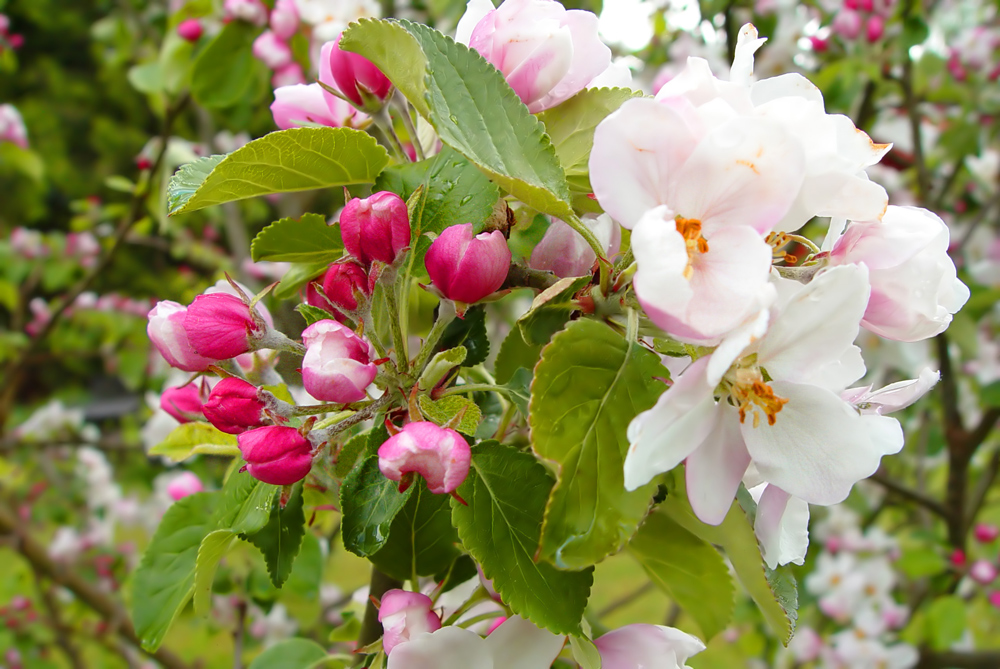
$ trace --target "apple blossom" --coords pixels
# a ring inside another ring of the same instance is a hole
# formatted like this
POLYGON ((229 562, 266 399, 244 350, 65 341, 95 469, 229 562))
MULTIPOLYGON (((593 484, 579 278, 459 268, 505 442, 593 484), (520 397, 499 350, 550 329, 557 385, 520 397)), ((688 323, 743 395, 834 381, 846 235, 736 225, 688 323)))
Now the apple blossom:
POLYGON ((441 628, 441 618, 432 611, 433 603, 431 599, 422 593, 395 589, 385 592, 380 601, 378 619, 382 624, 384 632, 383 637, 383 648, 387 654, 391 654, 394 648, 400 644, 407 642, 419 635, 433 632, 441 628))
POLYGON ((974 529, 974 538, 980 543, 991 543, 1000 537, 1000 529, 995 525, 984 523, 977 523, 974 529))
POLYGON ((320 42, 332 41, 347 28, 349 24, 365 17, 378 17, 380 8, 378 0, 295 0, 302 21, 310 25, 312 29, 313 38, 320 42))
POLYGON ((331 265, 324 276, 322 284, 322 291, 328 304, 322 306, 327 309, 331 304, 341 310, 349 312, 358 309, 358 296, 367 297, 371 294, 368 275, 360 264, 352 261, 346 261, 331 265))
POLYGON ((397 194, 387 191, 379 191, 367 198, 354 198, 347 203, 341 213, 339 221, 345 249, 363 265, 368 266, 376 260, 386 264, 392 264, 401 252, 410 245, 411 233, 406 203, 397 194))
POLYGON ((190 372, 198 372, 206 370, 215 360, 198 353, 191 343, 183 325, 189 308, 172 301, 159 301, 148 314, 147 333, 151 341, 163 357, 172 367, 190 372))
POLYGON ((205 418, 220 431, 232 434, 239 434, 250 428, 258 427, 264 424, 264 413, 265 404, 259 397, 259 392, 256 387, 238 378, 232 377, 223 379, 216 384, 202 408, 205 418))
MULTIPOLYGON (((323 45, 320 57, 320 80, 329 85, 333 85, 359 108, 371 111, 380 107, 391 94, 392 85, 388 78, 369 60, 359 55, 339 48, 340 36, 335 39, 323 45)), ((337 97, 325 91, 328 98, 337 97)))
POLYGON ((285 67, 293 61, 293 55, 290 46, 271 31, 265 31, 254 41, 252 49, 253 55, 270 69, 275 70, 285 67))
POLYGON ((421 421, 407 424, 396 434, 383 443, 378 450, 380 471, 389 479, 400 482, 401 491, 410 485, 411 479, 407 474, 416 473, 425 478, 429 491, 436 494, 452 493, 465 479, 468 474, 471 460, 470 448, 465 439, 455 430, 440 427, 431 422, 421 421))
POLYGON ((297 32, 299 25, 299 14, 296 4, 296 0, 277 0, 271 13, 269 20, 271 30, 278 39, 285 41, 290 40, 293 35, 297 32))
POLYGON ((192 494, 204 491, 204 486, 198 476, 193 473, 188 471, 184 471, 179 474, 168 483, 166 490, 169 496, 175 501, 192 494))
POLYGON ((191 18, 180 22, 177 26, 177 34, 183 39, 189 42, 197 42, 203 33, 203 28, 199 19, 191 18))
POLYGON ((472 223, 447 227, 432 243, 425 257, 425 265, 433 285, 447 298, 454 301, 469 304, 476 302, 499 290, 507 276, 512 255, 503 234, 498 231, 480 233, 474 236, 472 223))
POLYGON ((947 226, 936 214, 922 208, 890 206, 880 221, 851 222, 830 251, 829 263, 833 266, 860 262, 868 267, 872 291, 862 324, 866 328, 884 337, 901 341, 916 341, 937 335, 948 327, 954 314, 963 306, 970 296, 969 290, 957 277, 954 263, 948 255, 949 233, 947 226))
POLYGON ((13 105, 7 104, 0 104, 0 143, 5 142, 11 142, 23 149, 29 149, 27 130, 22 117, 18 110, 13 105))
POLYGON ((180 423, 187 423, 201 418, 203 403, 205 399, 204 394, 207 389, 194 383, 189 383, 183 386, 166 388, 161 395, 160 407, 180 423))
POLYGON ((775 569, 779 565, 791 563, 800 565, 804 562, 809 543, 808 525, 809 519, 809 508, 806 502, 790 495, 774 485, 763 484, 749 490, 758 504, 754 524, 754 530, 761 546, 763 559, 770 569, 775 569))
POLYGON ((465 13, 457 26, 456 40, 475 50, 502 73, 507 82, 533 114, 552 107, 575 95, 611 66, 611 51, 598 37, 598 19, 593 13, 580 10, 567 10, 556 0, 507 0, 496 10, 489 0, 470 0, 465 13))
POLYGON ((319 84, 295 84, 276 88, 274 92, 275 100, 270 107, 275 123, 281 129, 308 126, 355 127, 367 118, 348 103, 338 98, 334 101, 328 100, 325 93, 319 84))
MULTIPOLYGON (((583 276, 591 273, 596 259, 596 254, 583 237, 566 223, 558 219, 553 219, 541 241, 535 246, 528 263, 531 268, 551 271, 559 277, 568 277, 583 276)), ((606 214, 599 215, 585 215, 581 220, 595 235, 609 258, 617 254, 621 244, 621 232, 619 226, 606 214)))
POLYGON ((226 0, 223 4, 223 12, 226 20, 242 20, 260 26, 267 24, 268 14, 268 8, 259 0, 226 0))
POLYGON ((253 342, 264 338, 268 329, 261 317, 253 312, 240 298, 224 293, 198 295, 188 308, 184 320, 184 330, 192 346, 198 354, 216 360, 233 358, 258 348, 253 342))
POLYGON ((304 479, 312 467, 313 444, 294 427, 266 426, 243 432, 237 436, 238 444, 243 458, 247 463, 246 470, 256 479, 274 485, 289 485, 304 479))
POLYGON ((274 71, 271 81, 272 85, 276 90, 283 87, 306 84, 306 76, 300 64, 294 61, 274 71))
POLYGON ((989 585, 997 578, 998 572, 996 566, 987 560, 982 559, 974 561, 969 570, 969 576, 977 582, 983 585, 989 585))
POLYGON ((348 327, 329 318, 311 324, 301 335, 307 350, 302 363, 302 378, 306 391, 313 397, 319 400, 342 403, 354 402, 365 398, 367 388, 375 378, 377 369, 374 363, 375 349, 367 340, 356 334, 348 327))
POLYGON ((671 627, 647 624, 632 624, 610 631, 593 641, 600 653, 603 669, 632 669, 644 667, 657 667, 663 669, 687 669, 686 660, 692 656, 706 649, 705 644, 698 638, 671 627))

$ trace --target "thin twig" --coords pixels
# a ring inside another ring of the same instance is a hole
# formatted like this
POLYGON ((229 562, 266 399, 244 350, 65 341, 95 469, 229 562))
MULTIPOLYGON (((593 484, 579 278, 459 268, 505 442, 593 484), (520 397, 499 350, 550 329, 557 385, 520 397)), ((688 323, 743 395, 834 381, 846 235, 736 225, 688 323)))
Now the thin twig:
POLYGON ((46 587, 43 581, 43 576, 37 567, 33 564, 29 563, 33 571, 36 588, 47 614, 49 625, 53 631, 56 643, 62 650, 73 669, 85 669, 85 665, 76 646, 73 642, 72 637, 73 629, 64 622, 59 613, 59 607, 52 594, 51 589, 46 587))
POLYGON ((881 469, 871 476, 870 480, 880 485, 898 496, 918 504, 922 507, 947 520, 950 512, 938 501, 926 495, 915 490, 910 489, 894 481, 886 475, 885 471, 881 469))

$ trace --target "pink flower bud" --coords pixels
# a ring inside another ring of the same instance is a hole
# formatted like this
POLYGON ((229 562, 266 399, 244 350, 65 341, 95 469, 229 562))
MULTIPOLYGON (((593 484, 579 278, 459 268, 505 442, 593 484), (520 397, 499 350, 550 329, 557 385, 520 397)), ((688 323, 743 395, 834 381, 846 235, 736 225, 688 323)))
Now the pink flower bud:
POLYGON ((267 21, 267 7, 259 0, 225 0, 223 7, 223 12, 225 20, 240 20, 248 22, 258 26, 263 26, 267 21))
POLYGON ((290 485, 305 478, 312 466, 312 445, 295 427, 267 426, 247 431, 237 435, 238 444, 244 460, 248 463, 246 469, 256 479, 274 485, 290 485))
POLYGON ((307 349, 303 361, 302 375, 305 389, 313 397, 319 400, 340 403, 356 402, 366 396, 365 390, 374 380, 377 370, 372 361, 375 357, 374 347, 365 339, 357 335, 348 327, 330 319, 325 319, 312 324, 302 333, 302 339, 307 349))
POLYGON ((203 29, 200 21, 194 17, 180 22, 177 26, 177 33, 182 39, 193 43, 199 40, 203 33, 203 29))
POLYGON ((189 383, 183 386, 166 388, 161 395, 160 407, 180 423, 187 423, 201 418, 204 396, 201 388, 194 383, 189 383))
POLYGON ((202 408, 205 418, 220 431, 230 434, 240 434, 248 429, 258 427, 264 424, 263 410, 265 405, 258 397, 258 389, 240 378, 224 378, 217 383, 208 400, 202 408))
POLYGON ((996 608, 1000 609, 1000 591, 995 591, 988 594, 988 599, 992 606, 996 608))
POLYGON ((334 103, 327 100, 323 91, 319 84, 296 84, 281 86, 274 91, 275 100, 270 107, 276 125, 281 129, 307 126, 352 127, 368 118, 356 110, 347 102, 337 99, 334 103))
POLYGON ((216 360, 230 359, 253 350, 252 339, 258 338, 264 334, 264 323, 254 318, 248 306, 240 298, 224 293, 211 293, 197 296, 188 309, 182 324, 192 346, 198 354, 216 360))
POLYGON ((347 312, 351 312, 358 308, 356 293, 366 296, 370 296, 368 276, 364 269, 356 262, 348 261, 331 265, 323 280, 323 292, 332 305, 347 312))
POLYGON ((990 543, 996 540, 1000 534, 1000 529, 995 525, 983 523, 977 523, 974 529, 974 536, 977 541, 981 543, 990 543))
POLYGON ((869 17, 866 26, 866 38, 869 43, 873 43, 879 40, 883 36, 885 20, 881 15, 873 15, 869 17))
POLYGON ((375 260, 388 264, 392 264, 400 252, 409 246, 411 239, 411 234, 406 203, 396 194, 386 191, 380 191, 365 199, 354 198, 347 203, 340 216, 341 231, 345 249, 363 265, 368 266, 375 260))
POLYGON ((817 53, 823 53, 827 51, 829 47, 829 43, 827 39, 824 39, 814 35, 808 37, 813 51, 817 53))
POLYGON ((488 636, 505 622, 509 619, 505 616, 499 616, 491 623, 486 632, 487 637, 488 636))
POLYGON ((304 84, 307 82, 304 71, 299 63, 293 61, 283 67, 275 70, 272 79, 272 86, 276 89, 282 87, 304 84))
POLYGON ((851 40, 855 39, 860 33, 862 25, 862 17, 858 12, 850 9, 845 9, 837 13, 832 24, 832 29, 837 33, 846 39, 851 40))
POLYGON ((300 20, 299 13, 294 0, 277 0, 270 16, 270 25, 271 29, 276 36, 282 40, 287 41, 295 34, 298 29, 300 20))
POLYGON ((433 603, 431 599, 422 593, 394 589, 386 592, 381 599, 378 618, 383 627, 383 648, 388 656, 396 646, 410 640, 419 635, 436 631, 442 627, 440 617, 432 611, 433 603))
POLYGON ((606 669, 623 669, 639 667, 684 667, 688 658, 704 650, 706 646, 700 639, 671 627, 646 624, 631 624, 606 633, 593 642, 600 652, 602 665, 606 669))
POLYGON ((969 576, 977 582, 983 585, 988 585, 996 579, 998 574, 997 569, 993 564, 986 560, 981 559, 974 562, 969 569, 969 576))
MULTIPOLYGON (((591 273, 596 257, 594 252, 584 238, 566 223, 558 219, 554 219, 541 240, 534 249, 529 260, 529 266, 534 269, 551 271, 561 278, 583 276, 591 273)), ((587 215, 582 220, 601 243, 606 255, 610 257, 618 252, 621 239, 620 227, 607 214, 599 216, 587 215)))
POLYGON ((948 255, 949 228, 937 215, 925 209, 911 207, 889 206, 881 221, 852 222, 830 252, 830 265, 863 264, 868 267, 871 293, 862 324, 867 329, 881 336, 899 341, 918 341, 938 334, 947 328, 955 314, 970 297, 970 291, 957 277, 955 265, 948 255))
POLYGON ((388 78, 370 61, 360 55, 339 49, 340 35, 336 40, 324 43, 320 58, 320 81, 335 88, 360 108, 371 111, 368 107, 379 106, 386 100, 391 92, 392 85, 388 78))
POLYGON ((149 338, 162 356, 171 366, 184 371, 197 372, 206 370, 208 366, 214 363, 214 359, 200 355, 190 342, 184 324, 188 308, 172 301, 159 301, 149 313, 147 331, 149 338))
POLYGON ((566 10, 560 3, 549 0, 508 0, 495 10, 487 2, 471 2, 457 29, 456 40, 477 51, 503 74, 507 82, 532 113, 553 107, 576 94, 611 66, 611 52, 598 35, 598 19, 593 13, 579 10, 566 10))
POLYGON ((477 302, 500 288, 507 276, 512 256, 502 232, 496 231, 473 236, 472 223, 447 227, 432 244, 425 257, 425 264, 432 282, 437 289, 450 300, 466 303, 477 302))
POLYGON ((252 49, 254 56, 272 70, 276 70, 286 66, 292 62, 293 58, 291 48, 271 31, 265 31, 254 41, 252 49))
POLYGON ((955 549, 949 556, 949 562, 955 567, 960 568, 965 566, 967 561, 966 555, 964 551, 960 549, 955 549))
POLYGON ((404 475, 413 472, 421 475, 426 480, 429 491, 436 494, 451 493, 465 480, 469 470, 471 458, 470 448, 464 438, 454 430, 440 427, 430 422, 422 421, 409 423, 380 446, 378 450, 380 471, 389 479, 400 482, 402 491, 409 485, 408 479, 404 480, 404 475))
POLYGON ((193 473, 188 471, 184 471, 172 479, 167 485, 166 490, 170 497, 175 501, 192 494, 198 493, 204 491, 204 487, 198 476, 193 473))

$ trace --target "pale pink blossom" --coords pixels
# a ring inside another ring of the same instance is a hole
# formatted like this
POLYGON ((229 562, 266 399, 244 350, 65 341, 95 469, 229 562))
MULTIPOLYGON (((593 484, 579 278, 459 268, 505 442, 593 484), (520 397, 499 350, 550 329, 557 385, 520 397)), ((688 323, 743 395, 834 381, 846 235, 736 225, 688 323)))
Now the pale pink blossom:
POLYGON ((687 669, 686 661, 692 656, 706 649, 705 644, 696 637, 671 627, 647 624, 631 624, 611 631, 596 639, 594 643, 600 653, 603 669, 634 669, 644 667, 656 667, 660 669, 687 669))
POLYGON ((307 392, 318 400, 341 403, 355 402, 366 398, 366 389, 374 379, 378 369, 373 362, 376 356, 374 346, 364 338, 356 334, 349 328, 331 319, 323 319, 311 325, 301 334, 306 351, 302 364, 303 383, 307 392))
POLYGON ((3 103, 0 107, 0 143, 5 142, 11 142, 24 149, 29 149, 27 130, 21 115, 17 109, 12 105, 3 103))
POLYGON ((809 507, 806 502, 790 495, 774 485, 763 484, 749 490, 757 503, 754 530, 760 544, 763 559, 770 569, 775 569, 778 565, 791 564, 803 565, 809 542, 808 526, 809 520, 809 507))
POLYGON ((268 19, 268 8, 259 0, 226 0, 223 4, 223 12, 225 20, 240 20, 248 22, 258 26, 262 26, 266 24, 268 19))
POLYGON ((286 66, 292 62, 293 56, 290 46, 273 32, 268 30, 257 37, 253 44, 252 50, 254 56, 272 70, 277 70, 286 66))
POLYGON ((368 118, 348 103, 338 98, 331 102, 319 84, 295 84, 282 86, 274 90, 275 100, 270 107, 276 125, 281 129, 297 127, 320 126, 335 127, 356 127, 368 118))
POLYGON ((383 443, 378 450, 380 471, 390 480, 399 481, 401 491, 410 486, 413 472, 425 478, 429 491, 436 494, 451 493, 467 478, 471 460, 471 452, 468 444, 462 436, 454 430, 440 427, 431 422, 421 421, 407 424, 396 434, 383 443))
POLYGON ((456 40, 477 51, 503 74, 507 82, 532 113, 553 107, 575 95, 611 66, 611 51, 598 37, 598 19, 593 13, 580 10, 567 10, 556 0, 507 0, 496 10, 488 0, 471 0, 457 27, 456 40))
POLYGON ((299 14, 295 0, 277 0, 271 13, 269 20, 270 27, 275 36, 281 40, 286 41, 290 40, 297 31, 299 26, 299 14))
POLYGON ((179 474, 170 481, 167 485, 166 490, 169 496, 175 501, 192 494, 204 491, 204 486, 198 476, 193 473, 188 471, 184 471, 179 474))
POLYGON ((304 71, 299 63, 293 61, 274 71, 271 81, 273 88, 277 89, 282 87, 306 84, 307 80, 304 71))
MULTIPOLYGON (((570 277, 583 276, 591 273, 596 259, 596 254, 583 237, 566 223, 558 219, 553 219, 542 239, 534 248, 529 260, 529 266, 534 269, 552 271, 557 277, 570 277)), ((595 235, 605 252, 607 258, 611 258, 618 253, 621 241, 621 229, 607 214, 597 215, 585 215, 581 220, 595 235)))
POLYGON ((387 654, 391 654, 394 648, 415 638, 420 635, 433 632, 441 628, 441 619, 433 610, 433 601, 423 593, 394 589, 386 592, 380 601, 378 618, 383 627, 383 648, 387 654))
POLYGON ((977 582, 983 585, 989 585, 997 578, 998 572, 996 566, 987 560, 982 559, 974 561, 969 570, 969 576, 977 582))
POLYGON ((184 323, 189 308, 172 301, 161 301, 156 304, 148 315, 147 333, 151 341, 169 365, 184 371, 197 372, 206 370, 216 360, 199 354, 190 341, 184 323))

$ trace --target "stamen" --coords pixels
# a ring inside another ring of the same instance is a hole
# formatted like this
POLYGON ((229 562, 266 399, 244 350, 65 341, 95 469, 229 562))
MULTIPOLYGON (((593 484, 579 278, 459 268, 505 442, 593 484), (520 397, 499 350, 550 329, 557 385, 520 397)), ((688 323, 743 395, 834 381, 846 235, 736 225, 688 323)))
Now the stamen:
POLYGON ((768 424, 772 426, 776 423, 776 417, 788 399, 776 396, 772 388, 765 382, 758 368, 737 369, 737 379, 730 392, 738 408, 740 422, 744 424, 748 411, 753 414, 753 428, 759 427, 761 412, 766 416, 768 424))
POLYGON ((676 217, 675 220, 676 229, 682 236, 685 240, 688 258, 688 262, 683 273, 685 279, 690 280, 693 275, 693 260, 696 254, 706 253, 709 249, 708 243, 701 234, 702 224, 699 219, 689 219, 681 217, 676 217))

